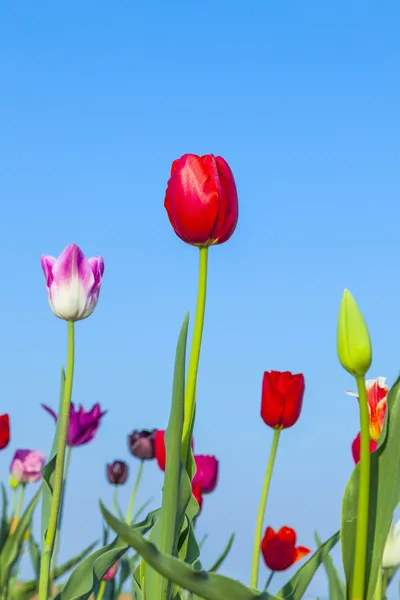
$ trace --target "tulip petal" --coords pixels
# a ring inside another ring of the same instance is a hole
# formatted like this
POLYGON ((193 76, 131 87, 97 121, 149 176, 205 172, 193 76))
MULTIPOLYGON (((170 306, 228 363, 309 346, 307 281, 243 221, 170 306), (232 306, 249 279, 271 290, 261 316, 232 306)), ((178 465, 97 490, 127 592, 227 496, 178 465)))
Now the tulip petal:
POLYGON ((298 546, 295 550, 295 558, 294 562, 296 562, 311 553, 311 551, 309 548, 301 546, 298 546))
POLYGON ((54 279, 52 269, 53 271, 53 267, 56 262, 56 258, 52 256, 48 255, 42 255, 41 260, 41 264, 46 280, 46 286, 49 288, 54 279))

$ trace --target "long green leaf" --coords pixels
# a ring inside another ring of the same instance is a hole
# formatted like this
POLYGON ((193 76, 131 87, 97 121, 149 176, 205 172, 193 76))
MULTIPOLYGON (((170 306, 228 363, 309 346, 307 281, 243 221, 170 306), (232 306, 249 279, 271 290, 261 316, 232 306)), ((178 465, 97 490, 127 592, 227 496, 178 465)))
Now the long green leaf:
MULTIPOLYGON (((217 574, 195 569, 177 558, 160 553, 154 544, 148 541, 136 531, 117 519, 100 503, 100 507, 104 518, 109 525, 132 547, 141 555, 145 562, 162 575, 179 586, 197 595, 206 600, 272 600, 274 597, 265 592, 263 593, 251 589, 233 580, 217 574)), ((148 600, 157 600, 154 597, 148 600)))
MULTIPOLYGON (((161 514, 152 537, 160 550, 167 554, 176 555, 178 538, 185 514, 186 508, 192 495, 190 481, 181 459, 181 445, 184 416, 185 382, 185 364, 188 323, 189 318, 187 314, 180 330, 176 351, 171 411, 168 426, 165 434, 166 456, 166 465, 163 489, 161 514)), ((146 598, 156 598, 160 600, 168 600, 172 594, 171 582, 163 577, 158 572, 146 569, 146 598)))
POLYGON ((8 502, 6 490, 4 483, 1 483, 2 507, 2 512, 0 528, 0 553, 9 535, 10 529, 10 523, 7 514, 8 502))
POLYGON ((20 555, 24 541, 24 535, 32 519, 33 512, 39 499, 42 489, 41 485, 28 505, 12 535, 10 535, 4 545, 0 555, 0 571, 1 575, 0 579, 3 584, 8 581, 11 570, 18 559, 20 555))
POLYGON ((318 568, 334 546, 337 544, 340 538, 340 532, 337 532, 323 544, 320 547, 312 556, 296 573, 288 583, 278 592, 277 597, 287 600, 300 600, 304 594, 314 575, 318 568))
POLYGON ((212 572, 217 572, 217 571, 220 567, 228 555, 230 551, 233 544, 235 537, 235 533, 231 534, 231 535, 225 548, 221 554, 211 567, 209 571, 212 572))
MULTIPOLYGON (((323 564, 328 578, 329 588, 329 600, 345 600, 346 596, 346 590, 345 585, 340 576, 334 564, 331 556, 328 553, 323 560, 323 564)), ((318 547, 322 547, 322 543, 317 532, 316 531, 314 535, 318 547)))
MULTIPOLYGON (((365 577, 365 583, 366 589, 365 600, 370 600, 374 597, 378 573, 381 567, 383 554, 394 512, 400 500, 400 446, 399 442, 400 422, 400 377, 389 391, 387 399, 387 406, 386 419, 377 450, 371 454, 371 478, 369 508, 367 554, 365 577)), ((343 563, 348 590, 352 590, 358 503, 359 483, 359 465, 357 465, 352 474, 346 488, 343 501, 341 535, 343 563)))
POLYGON ((29 536, 28 545, 29 553, 31 560, 32 566, 35 574, 38 579, 40 570, 40 565, 41 555, 39 546, 36 542, 34 538, 32 533, 30 532, 29 536))

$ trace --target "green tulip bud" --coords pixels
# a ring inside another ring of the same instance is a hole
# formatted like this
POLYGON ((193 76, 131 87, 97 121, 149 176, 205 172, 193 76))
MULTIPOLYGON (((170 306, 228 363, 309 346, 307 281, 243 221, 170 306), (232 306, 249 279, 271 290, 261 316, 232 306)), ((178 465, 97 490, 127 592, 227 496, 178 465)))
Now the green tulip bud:
POLYGON ((353 297, 349 291, 345 289, 343 295, 339 311, 337 334, 337 349, 339 360, 344 369, 354 376, 364 376, 370 368, 372 360, 372 347, 369 332, 363 317, 353 297))

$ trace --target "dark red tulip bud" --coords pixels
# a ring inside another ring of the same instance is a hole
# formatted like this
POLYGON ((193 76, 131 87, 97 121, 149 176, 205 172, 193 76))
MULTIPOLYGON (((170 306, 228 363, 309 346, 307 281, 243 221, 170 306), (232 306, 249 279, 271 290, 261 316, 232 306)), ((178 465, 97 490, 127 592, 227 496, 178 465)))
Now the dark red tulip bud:
POLYGON ((170 222, 176 233, 184 242, 197 246, 208 246, 216 244, 222 244, 230 238, 236 227, 238 219, 238 199, 235 181, 230 167, 222 157, 210 154, 202 156, 191 154, 185 154, 179 159, 174 161, 171 168, 171 174, 167 187, 164 205, 167 211, 170 222))
POLYGON ((300 415, 305 387, 304 375, 300 374, 293 374, 290 372, 284 372, 273 371, 264 373, 262 388, 261 417, 267 425, 273 428, 280 429, 285 429, 294 425, 297 421, 300 415))
POLYGON ((299 560, 309 554, 311 550, 302 546, 296 546, 296 533, 292 528, 286 527, 282 527, 276 532, 270 526, 266 530, 261 546, 261 550, 266 566, 273 571, 282 571, 287 569, 299 560))
POLYGON ((106 465, 106 471, 108 480, 111 484, 116 485, 121 485, 125 483, 127 479, 128 473, 128 466, 126 462, 119 460, 117 460, 112 463, 106 465))
POLYGON ((142 460, 150 460, 154 459, 155 455, 154 442, 154 437, 156 430, 149 431, 149 430, 138 431, 134 430, 128 437, 128 446, 132 454, 136 457, 142 460))

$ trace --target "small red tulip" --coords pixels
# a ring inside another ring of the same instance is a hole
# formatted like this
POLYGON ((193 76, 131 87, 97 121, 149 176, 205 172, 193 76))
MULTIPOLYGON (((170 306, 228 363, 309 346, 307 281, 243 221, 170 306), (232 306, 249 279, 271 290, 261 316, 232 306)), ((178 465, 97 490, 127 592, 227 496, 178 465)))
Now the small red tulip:
POLYGON ((238 219, 238 199, 235 181, 229 165, 222 157, 210 154, 202 156, 191 154, 185 154, 179 159, 174 161, 171 168, 171 176, 168 182, 164 205, 167 211, 170 222, 176 233, 184 242, 197 246, 207 246, 224 243, 230 238, 236 227, 238 219))
MULTIPOLYGON (((166 463, 166 458, 165 435, 165 430, 156 430, 153 435, 154 445, 154 455, 157 461, 159 468, 163 471, 165 471, 166 463)), ((192 438, 192 450, 194 447, 194 442, 192 438)))
POLYGON ((305 387, 305 383, 303 374, 293 374, 287 371, 285 372, 271 371, 264 373, 262 387, 261 417, 268 426, 279 429, 285 429, 294 425, 297 421, 300 415, 305 387))
MULTIPOLYGON (((352 453, 355 464, 358 464, 360 461, 360 451, 361 439, 361 435, 359 432, 358 434, 352 443, 352 453)), ((371 439, 370 440, 370 451, 371 453, 375 451, 377 447, 378 443, 371 439)))
POLYGON ((288 527, 282 527, 276 532, 270 527, 268 527, 263 538, 261 545, 261 551, 267 567, 273 571, 282 571, 287 569, 299 560, 309 554, 311 550, 305 547, 301 546, 296 547, 296 532, 292 529, 288 527))
POLYGON ((10 426, 9 415, 7 414, 2 414, 4 415, 0 415, 0 450, 5 449, 8 445, 10 441, 10 426))

